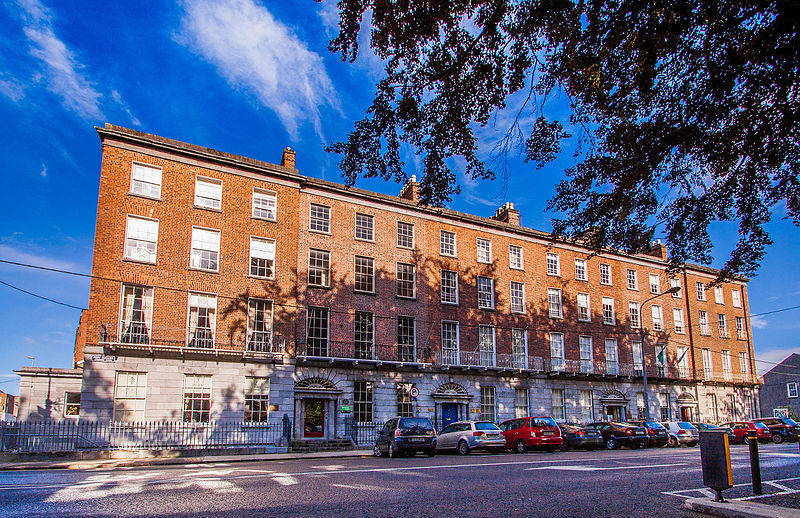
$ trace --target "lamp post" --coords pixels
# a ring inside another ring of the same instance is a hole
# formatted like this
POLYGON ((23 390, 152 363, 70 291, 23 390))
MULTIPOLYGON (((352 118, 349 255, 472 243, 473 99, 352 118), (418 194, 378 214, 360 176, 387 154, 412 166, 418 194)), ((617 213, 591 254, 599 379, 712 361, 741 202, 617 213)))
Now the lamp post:
POLYGON ((643 374, 643 388, 644 410, 644 415, 645 421, 649 421, 650 419, 648 399, 647 372, 645 357, 645 331, 643 319, 644 312, 643 309, 645 304, 664 295, 671 294, 679 292, 681 288, 678 286, 674 286, 664 292, 650 297, 640 304, 640 331, 643 374))

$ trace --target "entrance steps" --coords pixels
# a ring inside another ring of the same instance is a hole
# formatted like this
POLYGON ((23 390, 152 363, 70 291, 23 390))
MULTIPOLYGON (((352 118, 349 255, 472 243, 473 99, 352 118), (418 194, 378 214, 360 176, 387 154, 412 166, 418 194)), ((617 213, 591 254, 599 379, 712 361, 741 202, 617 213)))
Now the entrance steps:
POLYGON ((347 451, 356 449, 352 439, 331 439, 329 440, 294 440, 291 442, 290 451, 298 453, 307 453, 323 451, 347 451))

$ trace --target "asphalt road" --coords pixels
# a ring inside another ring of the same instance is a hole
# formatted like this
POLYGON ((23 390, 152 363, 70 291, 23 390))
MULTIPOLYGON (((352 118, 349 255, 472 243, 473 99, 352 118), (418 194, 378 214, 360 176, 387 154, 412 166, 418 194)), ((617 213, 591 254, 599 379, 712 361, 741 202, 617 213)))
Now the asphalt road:
MULTIPOLYGON (((661 449, 521 454, 418 457, 411 459, 364 458, 312 459, 221 464, 201 464, 170 467, 0 472, 0 517, 69 516, 437 516, 563 516, 697 516, 683 508, 683 499, 703 495, 699 447, 676 449, 661 449)), ((800 451, 797 443, 761 446, 762 474, 766 493, 783 493, 800 499, 800 451)), ((734 484, 744 484, 726 492, 727 497, 751 496, 748 447, 732 446, 734 484)))

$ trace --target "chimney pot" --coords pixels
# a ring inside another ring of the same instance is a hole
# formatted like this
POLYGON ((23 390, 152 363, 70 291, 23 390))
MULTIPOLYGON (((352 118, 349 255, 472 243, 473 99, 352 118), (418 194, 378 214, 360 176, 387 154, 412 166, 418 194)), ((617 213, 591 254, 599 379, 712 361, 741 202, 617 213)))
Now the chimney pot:
POLYGON ((496 210, 495 215, 491 219, 510 224, 519 226, 519 211, 515 209, 513 203, 509 202, 505 202, 501 207, 496 210))

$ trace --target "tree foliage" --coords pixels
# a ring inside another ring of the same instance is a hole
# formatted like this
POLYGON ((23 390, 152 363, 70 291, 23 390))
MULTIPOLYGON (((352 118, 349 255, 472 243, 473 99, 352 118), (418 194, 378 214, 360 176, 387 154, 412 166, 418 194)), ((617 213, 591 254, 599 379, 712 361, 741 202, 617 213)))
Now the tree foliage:
POLYGON ((800 185, 798 181, 800 81, 800 18, 795 1, 643 0, 339 0, 340 31, 329 46, 345 60, 355 61, 366 14, 371 14, 370 45, 386 65, 372 103, 344 141, 331 144, 327 150, 341 154, 341 170, 351 185, 359 175, 402 181, 405 177, 400 147, 406 145, 422 156, 421 191, 423 203, 440 207, 459 192, 457 177, 450 166, 452 157, 463 157, 467 173, 476 179, 496 176, 479 155, 475 131, 501 110, 512 109, 518 114, 507 135, 522 135, 525 159, 540 167, 556 157, 567 139, 577 140, 575 158, 547 207, 562 216, 553 221, 553 234, 578 239, 596 249, 610 247, 634 253, 646 250, 655 235, 665 236, 674 266, 691 260, 708 265, 712 259, 709 226, 716 221, 737 221, 739 237, 723 269, 723 276, 754 273, 771 241, 765 227, 779 204, 796 226, 800 223, 800 185), (567 127, 544 108, 548 97, 566 94, 572 113, 567 127), (519 106, 506 105, 515 93, 526 100, 519 106))

